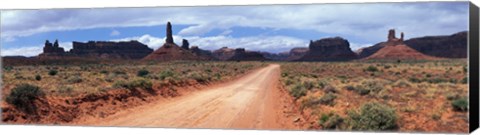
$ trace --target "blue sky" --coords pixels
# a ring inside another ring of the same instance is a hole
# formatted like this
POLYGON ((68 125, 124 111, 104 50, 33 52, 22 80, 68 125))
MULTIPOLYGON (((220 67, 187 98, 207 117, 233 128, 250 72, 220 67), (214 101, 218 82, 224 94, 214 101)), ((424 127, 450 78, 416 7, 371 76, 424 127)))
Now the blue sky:
POLYGON ((404 32, 406 38, 433 35, 448 35, 468 29, 468 2, 426 2, 421 3, 382 3, 360 4, 328 4, 306 5, 274 5, 252 6, 222 6, 200 7, 168 7, 146 8, 113 8, 91 9, 61 9, 39 10, 7 10, 1 11, 0 37, 1 56, 13 55, 34 56, 41 52, 45 40, 53 41, 58 38, 61 46, 67 50, 71 49, 71 41, 107 40, 112 41, 138 40, 154 49, 158 48, 164 43, 166 22, 171 20, 173 27, 174 39, 178 44, 183 39, 188 39, 192 45, 196 45, 205 49, 214 50, 224 46, 234 48, 241 47, 251 50, 274 52, 274 53, 288 51, 294 47, 307 47, 310 40, 317 40, 322 38, 339 36, 348 40, 353 50, 372 45, 385 40, 387 31, 392 28, 396 29, 397 33, 404 32))

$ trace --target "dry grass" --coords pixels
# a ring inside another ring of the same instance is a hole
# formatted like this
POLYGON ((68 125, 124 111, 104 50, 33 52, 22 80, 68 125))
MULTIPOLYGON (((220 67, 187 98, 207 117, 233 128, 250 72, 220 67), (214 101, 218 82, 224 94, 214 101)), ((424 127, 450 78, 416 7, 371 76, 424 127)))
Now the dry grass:
MULTIPOLYGON (((296 102, 301 106, 301 110, 307 118, 311 121, 309 127, 316 129, 322 128, 322 124, 318 124, 318 120, 326 113, 333 112, 347 122, 350 117, 347 112, 353 110, 358 110, 360 106, 368 103, 375 102, 394 108, 395 114, 399 116, 396 122, 398 127, 392 130, 409 131, 450 132, 468 132, 468 114, 454 107, 463 105, 466 103, 457 100, 468 96, 468 85, 462 81, 467 75, 463 68, 467 65, 465 59, 454 60, 411 62, 310 62, 282 63, 282 81, 284 85, 291 93, 295 93, 297 89, 305 89, 304 95, 297 97, 296 102), (336 88, 334 104, 311 104, 315 101, 325 96, 328 92, 323 89, 328 86, 336 88), (306 86, 304 82, 314 82, 312 86, 306 86)), ((343 127, 351 127, 346 122, 343 127)), ((344 128, 344 130, 349 130, 349 128, 344 128)))
POLYGON ((156 84, 163 84, 167 83, 179 86, 191 85, 192 83, 199 84, 205 84, 217 81, 228 79, 244 73, 248 71, 265 65, 264 63, 258 62, 204 62, 181 61, 177 62, 152 63, 146 64, 100 64, 74 65, 53 65, 31 66, 22 66, 4 67, 2 76, 3 82, 3 86, 2 94, 8 94, 15 85, 25 83, 39 86, 41 90, 48 95, 59 96, 71 96, 86 93, 86 94, 102 92, 115 89, 113 86, 116 82, 122 81, 127 82, 141 78, 156 84), (53 75, 52 71, 56 71, 56 74, 53 75))

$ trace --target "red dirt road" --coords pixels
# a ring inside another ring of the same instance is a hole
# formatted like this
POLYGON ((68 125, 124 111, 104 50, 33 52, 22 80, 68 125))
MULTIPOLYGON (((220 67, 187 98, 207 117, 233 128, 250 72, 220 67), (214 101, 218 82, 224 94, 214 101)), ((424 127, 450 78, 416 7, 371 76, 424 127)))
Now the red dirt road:
POLYGON ((269 66, 250 73, 236 80, 209 88, 176 98, 169 100, 161 100, 119 112, 104 118, 97 118, 77 123, 76 125, 118 126, 153 127, 197 128, 223 128, 246 129, 300 129, 293 121, 298 115, 291 112, 291 105, 288 104, 288 95, 279 89, 280 69, 280 65, 269 65, 269 66))

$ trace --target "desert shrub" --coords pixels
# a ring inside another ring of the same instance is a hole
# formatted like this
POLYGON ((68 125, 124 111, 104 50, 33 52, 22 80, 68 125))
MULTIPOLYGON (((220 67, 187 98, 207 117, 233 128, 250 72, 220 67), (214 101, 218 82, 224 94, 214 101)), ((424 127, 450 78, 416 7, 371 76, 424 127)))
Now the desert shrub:
POLYGON ((448 93, 446 95, 447 100, 452 100, 461 98, 460 97, 460 95, 456 93, 452 92, 448 93))
POLYGON ((318 103, 326 105, 334 105, 334 100, 336 99, 336 95, 332 93, 328 93, 324 95, 320 98, 319 97, 318 103))
POLYGON ((80 83, 84 80, 79 76, 72 76, 68 78, 67 81, 69 83, 80 83))
POLYGON ((103 74, 107 74, 110 73, 106 70, 101 70, 100 73, 103 74))
POLYGON ((192 72, 189 76, 190 78, 195 80, 200 83, 205 83, 211 80, 211 77, 207 75, 201 73, 195 72, 193 74, 192 72))
POLYGON ((323 79, 321 80, 319 80, 318 84, 319 88, 323 89, 324 88, 328 85, 329 85, 329 82, 327 80, 323 79))
POLYGON ((330 85, 326 86, 323 90, 327 93, 336 93, 337 91, 337 89, 333 86, 330 85))
POLYGON ((137 72, 137 76, 142 77, 144 77, 148 75, 149 73, 149 71, 145 69, 142 69, 137 72))
POLYGON ((160 80, 163 80, 167 78, 168 77, 174 77, 175 75, 175 73, 173 71, 169 70, 165 70, 161 72, 160 73, 158 76, 160 80))
POLYGON ((397 80, 394 85, 394 86, 399 87, 411 87, 412 86, 411 83, 406 80, 402 79, 401 80, 397 80))
POLYGON ((337 114, 331 113, 327 114, 322 114, 319 121, 319 125, 321 125, 323 129, 339 129, 341 125, 344 121, 344 119, 337 114))
POLYGON ((35 74, 35 80, 39 81, 43 78, 41 76, 37 74, 36 76, 35 74))
POLYGON ((284 83, 286 84, 284 85, 288 85, 286 86, 293 84, 294 82, 291 78, 286 78, 288 79, 285 79, 284 83))
POLYGON ((415 83, 421 83, 422 81, 423 80, 413 77, 409 78, 409 81, 415 83))
POLYGON ((469 104, 467 99, 465 98, 459 98, 461 99, 457 99, 452 102, 452 107, 457 111, 467 111, 468 109, 468 104, 469 104))
POLYGON ((464 77, 461 82, 461 83, 466 84, 468 83, 468 77, 464 77))
POLYGON ((314 82, 312 81, 304 81, 303 84, 306 89, 309 90, 313 89, 315 86, 314 82))
POLYGON ((51 69, 53 70, 49 70, 48 74, 52 76, 53 76, 59 73, 58 72, 57 70, 51 69))
POLYGON ((426 81, 430 83, 434 83, 437 84, 435 83, 449 82, 448 80, 441 78, 435 78, 431 79, 429 79, 426 81))
POLYGON ((59 93, 62 94, 67 94, 68 95, 72 93, 73 92, 73 88, 69 86, 60 86, 58 90, 59 93))
POLYGON ((384 83, 382 81, 376 80, 366 80, 362 82, 361 83, 361 84, 356 86, 355 89, 360 95, 365 95, 371 93, 377 93, 383 90, 384 86, 384 83))
POLYGON ((301 84, 297 84, 291 89, 290 90, 290 96, 291 94, 294 98, 295 96, 295 99, 299 99, 301 97, 306 95, 307 91, 307 89, 301 84))
POLYGON ((345 89, 351 91, 355 90, 355 87, 351 85, 348 85, 344 87, 345 89))
POLYGON ((287 77, 288 75, 288 73, 284 72, 282 72, 281 76, 283 77, 287 77))
POLYGON ((361 106, 359 110, 355 111, 350 111, 348 112, 349 120, 349 126, 354 130, 391 130, 396 128, 397 127, 396 123, 397 119, 397 116, 394 109, 382 104, 374 102, 370 102, 372 103, 367 103, 361 106))
POLYGON ((375 72, 379 71, 377 67, 373 66, 369 65, 371 66, 369 66, 364 70, 371 72, 375 72))
POLYGON ((36 109, 36 108, 33 102, 41 97, 45 95, 43 91, 41 91, 39 87, 34 85, 28 84, 19 84, 14 87, 11 92, 6 98, 6 102, 10 104, 15 106, 16 108, 26 112, 27 113, 33 113, 36 109))
POLYGON ((126 75, 127 73, 125 71, 119 70, 115 70, 113 73, 116 75, 126 75))
POLYGON ((123 88, 131 90, 138 88, 145 90, 151 90, 153 86, 152 82, 149 80, 145 79, 141 78, 143 79, 136 79, 132 81, 128 82, 120 80, 121 81, 116 81, 113 85, 114 88, 123 88))

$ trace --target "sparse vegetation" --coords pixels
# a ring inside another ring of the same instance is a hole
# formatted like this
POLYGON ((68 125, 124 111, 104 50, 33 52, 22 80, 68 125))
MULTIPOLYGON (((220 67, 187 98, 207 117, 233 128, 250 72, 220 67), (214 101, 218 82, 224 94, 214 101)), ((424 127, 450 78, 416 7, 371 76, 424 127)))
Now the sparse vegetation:
POLYGON ((52 76, 56 75, 58 72, 57 70, 53 70, 53 69, 49 71, 48 74, 52 76))
POLYGON ((38 99, 44 96, 45 95, 43 91, 41 91, 39 87, 34 85, 28 84, 19 84, 13 88, 11 92, 6 98, 6 102, 13 105, 17 108, 29 114, 34 113, 36 109, 36 107, 33 102, 38 99))
POLYGON ((468 109, 468 99, 464 98, 459 98, 461 99, 457 99, 453 101, 452 100, 452 105, 455 110, 460 111, 467 111, 468 109))
MULTIPOLYGON (((312 128, 349 130, 390 130, 413 131, 436 131, 453 127, 449 126, 443 126, 444 120, 457 121, 456 126, 468 126, 468 121, 463 120, 467 117, 468 105, 468 98, 464 98, 468 95, 467 75, 461 72, 467 63, 463 60, 427 61, 415 62, 404 60, 398 63, 394 62, 318 62, 314 63, 300 62, 282 63, 282 81, 285 87, 300 106, 300 111, 309 118, 308 122, 316 122, 319 127, 313 126, 312 128), (344 121, 334 126, 325 123, 331 115, 327 112, 335 112, 344 121), (371 111, 373 115, 361 114, 362 106, 371 102, 381 105, 369 105, 376 109, 362 109, 366 110, 376 110, 379 112, 371 111), (332 99, 334 94, 334 100, 323 100, 327 101, 334 101, 333 105, 319 103, 321 98, 332 99), (307 89, 302 82, 315 82, 314 89, 307 89), (456 110, 448 114, 460 117, 445 117, 446 112, 451 109, 456 110), (389 121, 381 121, 375 118, 373 113, 389 121), (433 128, 429 126, 422 126, 426 123, 440 125, 433 128), (364 124, 360 121, 369 121, 364 124)), ((456 128, 451 131, 465 131, 460 128, 456 128)))
POLYGON ((363 105, 362 105, 358 111, 351 111, 348 113, 349 119, 349 123, 350 125, 353 130, 367 130, 371 131, 386 130, 392 130, 396 128, 397 116, 394 109, 389 107, 388 106, 377 103, 367 103, 363 105))
POLYGON ((137 72, 137 76, 142 77, 143 77, 147 76, 150 72, 149 71, 145 69, 142 69, 137 72))

